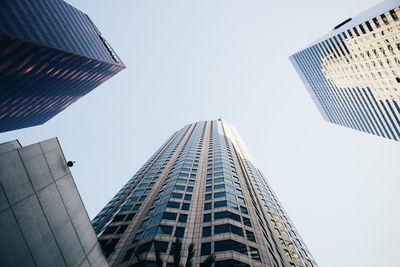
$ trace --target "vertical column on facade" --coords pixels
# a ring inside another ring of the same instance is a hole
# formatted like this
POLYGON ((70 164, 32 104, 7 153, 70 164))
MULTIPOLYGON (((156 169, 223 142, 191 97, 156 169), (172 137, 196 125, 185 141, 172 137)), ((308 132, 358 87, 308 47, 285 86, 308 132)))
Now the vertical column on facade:
POLYGON ((186 244, 191 243, 190 242, 194 244, 195 252, 195 256, 193 260, 193 266, 200 266, 200 264, 206 257, 201 256, 202 235, 203 213, 204 200, 205 188, 205 180, 207 169, 208 151, 208 147, 210 138, 211 124, 210 122, 205 122, 203 127, 201 156, 199 161, 199 165, 193 194, 192 203, 188 220, 188 228, 187 232, 188 234, 185 240, 186 244))
MULTIPOLYGON (((125 256, 129 249, 133 249, 132 245, 135 238, 135 233, 137 233, 140 228, 147 213, 149 209, 153 204, 154 200, 159 192, 166 177, 175 162, 177 157, 185 143, 189 138, 195 126, 196 125, 192 125, 187 129, 183 129, 180 131, 185 131, 184 135, 178 141, 173 154, 167 165, 159 176, 159 178, 156 182, 152 190, 149 195, 145 206, 140 208, 136 216, 137 219, 131 221, 125 233, 121 238, 116 247, 115 252, 111 256, 109 260, 110 265, 118 265, 119 263, 123 263, 125 256)), ((123 266, 123 264, 120 265, 123 266)))

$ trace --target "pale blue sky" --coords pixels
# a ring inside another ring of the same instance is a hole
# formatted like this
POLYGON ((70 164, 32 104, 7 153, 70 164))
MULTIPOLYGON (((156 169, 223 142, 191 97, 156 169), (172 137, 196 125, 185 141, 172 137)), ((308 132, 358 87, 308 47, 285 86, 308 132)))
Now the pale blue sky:
POLYGON ((398 230, 400 195, 398 191, 400 184, 399 164, 400 144, 395 142, 324 122, 307 92, 288 60, 288 56, 326 33, 340 22, 378 3, 378 0, 293 1, 225 0, 171 1, 159 0, 134 1, 86 0, 67 0, 89 15, 127 66, 125 70, 42 126, 0 134, 0 142, 18 138, 25 146, 57 135, 68 159, 77 161, 72 171, 86 207, 92 218, 174 131, 191 122, 222 117, 231 122, 242 135, 318 263, 323 267, 354 267, 399 266, 397 257, 400 234, 398 230))

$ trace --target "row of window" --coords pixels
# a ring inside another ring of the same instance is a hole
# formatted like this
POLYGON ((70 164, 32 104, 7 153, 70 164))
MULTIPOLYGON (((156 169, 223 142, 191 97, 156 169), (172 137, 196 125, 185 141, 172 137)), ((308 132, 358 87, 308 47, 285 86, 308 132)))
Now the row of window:
POLYGON ((393 123, 390 125, 391 116, 387 113, 383 112, 383 104, 377 101, 374 94, 370 88, 357 88, 357 90, 333 90, 330 86, 320 70, 313 65, 313 61, 317 58, 323 57, 325 42, 321 42, 295 55, 296 61, 311 85, 319 102, 321 103, 325 113, 331 122, 358 130, 367 132, 392 139, 398 140, 394 132, 393 123), (360 101, 359 107, 350 101, 360 101), (366 122, 367 121, 372 124, 372 127, 366 122))
MULTIPOLYGON (((229 260, 216 261, 213 266, 216 267, 250 267, 250 265, 246 264, 236 260, 231 260, 233 259, 229 260)), ((158 263, 154 261, 147 260, 147 261, 142 262, 134 264, 133 267, 159 267, 158 263)), ((167 262, 166 267, 175 267, 177 266, 173 263, 168 263, 167 262)), ((200 267, 207 266, 207 265, 200 264, 200 267)))
POLYGON ((248 214, 248 212, 247 208, 243 206, 239 206, 239 205, 230 201, 222 200, 224 201, 218 201, 207 203, 204 204, 204 209, 205 211, 210 210, 213 208, 214 209, 225 207, 231 208, 236 210, 240 210, 242 213, 247 214, 248 214))
MULTIPOLYGON (((150 188, 140 192, 143 194, 148 194, 155 182, 159 177, 165 167, 175 151, 178 143, 183 135, 184 131, 182 130, 179 134, 175 135, 174 139, 167 147, 164 152, 157 151, 152 157, 134 176, 114 197, 103 209, 96 217, 92 222, 95 227, 97 233, 102 228, 97 228, 97 226, 103 218, 105 216, 109 214, 111 210, 117 208, 116 203, 120 201, 132 187, 135 182, 140 179, 140 181, 134 189, 141 188, 149 186, 150 188), (141 186, 140 183, 144 184, 147 182, 152 182, 150 183, 141 186), (152 168, 148 169, 149 165, 152 168)), ((147 195, 140 196, 139 190, 137 191, 133 190, 130 195, 130 197, 134 195, 139 198, 135 200, 131 199, 130 202, 137 201, 144 201, 147 195)), ((138 207, 134 208, 132 206, 123 208, 123 211, 135 210, 138 207)), ((107 222, 103 222, 102 225, 107 225, 107 222)), ((117 211, 116 217, 119 211, 119 210, 117 211)))
POLYGON ((242 216, 243 220, 243 222, 241 220, 241 216, 238 214, 228 211, 222 211, 220 212, 215 212, 213 217, 212 214, 213 213, 204 214, 203 217, 203 222, 211 222, 214 218, 214 221, 224 219, 230 219, 234 220, 238 222, 241 222, 245 225, 249 227, 252 227, 252 225, 249 218, 242 216))
MULTIPOLYGON (((250 257, 255 260, 261 261, 261 259, 257 248, 251 247, 239 242, 234 240, 228 239, 229 240, 214 241, 214 253, 222 252, 227 251, 235 251, 250 257)), ((212 249, 211 242, 206 242, 208 243, 202 243, 201 248, 201 254, 202 256, 206 255, 210 255, 212 253, 212 249)))
POLYGON ((141 231, 135 235, 134 242, 133 240, 134 243, 146 238, 152 237, 156 235, 156 234, 165 235, 172 235, 176 237, 180 238, 184 237, 185 228, 183 227, 176 227, 165 225, 160 225, 149 228, 145 232, 141 231), (174 233, 173 231, 174 227, 175 229, 174 233))
MULTIPOLYGON (((246 245, 234 240, 228 239, 229 240, 214 241, 214 253, 222 252, 227 251, 235 251, 244 255, 248 256, 254 260, 261 261, 258 249, 251 246, 246 245)), ((157 251, 161 253, 167 253, 169 245, 169 242, 163 241, 156 241, 152 240, 154 241, 147 242, 140 245, 136 248, 132 248, 128 250, 123 259, 123 261, 128 261, 134 253, 137 256, 143 253, 151 251, 157 251)), ((201 248, 201 255, 206 256, 211 255, 212 251, 211 241, 206 243, 202 243, 201 248)), ((169 251, 169 255, 174 255, 176 243, 171 243, 169 251)))
POLYGON ((149 210, 146 215, 151 217, 144 220, 141 225, 141 229, 145 229, 143 236, 145 238, 153 236, 157 233, 170 234, 171 228, 164 226, 150 226, 157 224, 162 220, 176 221, 179 223, 186 223, 189 216, 185 213, 168 212, 164 210, 167 208, 178 209, 182 211, 186 211, 190 209, 190 203, 185 203, 191 201, 195 180, 193 179, 196 175, 202 143, 198 132, 191 136, 189 141, 182 149, 161 188, 152 206, 149 210), (186 193, 182 193, 178 191, 186 191, 186 193), (169 231, 164 231, 166 229, 169 231))
MULTIPOLYGON (((246 238, 250 241, 255 242, 256 242, 255 237, 253 232, 247 230, 243 231, 244 230, 240 227, 230 224, 220 224, 222 225, 217 225, 213 226, 214 230, 213 234, 216 235, 226 233, 232 233, 236 235, 238 235, 242 237, 245 237, 245 232, 246 234, 246 238)), ((202 232, 202 237, 208 237, 212 235, 212 227, 210 226, 206 226, 208 227, 203 227, 202 232)))

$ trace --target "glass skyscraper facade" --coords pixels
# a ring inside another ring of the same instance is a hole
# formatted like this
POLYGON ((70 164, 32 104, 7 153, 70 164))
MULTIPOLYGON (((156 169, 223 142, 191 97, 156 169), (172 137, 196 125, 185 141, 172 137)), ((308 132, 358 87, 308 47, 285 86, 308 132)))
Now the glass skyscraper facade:
POLYGON ((87 15, 61 0, 17 0, 1 0, 0 5, 0 132, 8 131, 42 124, 126 67, 125 66, 87 15))
POLYGON ((290 57, 291 61, 318 107, 325 120, 340 125, 398 141, 400 137, 400 16, 399 2, 395 0, 388 0, 372 8, 353 18, 348 19, 338 25, 327 35, 290 57))
POLYGON ((225 121, 221 119, 213 121, 202 121, 188 125, 172 135, 161 147, 126 184, 92 221, 96 233, 111 266, 156 266, 155 247, 159 250, 165 266, 172 266, 177 237, 182 240, 183 248, 182 263, 187 257, 189 244, 194 243, 195 251, 192 265, 199 266, 209 255, 214 254, 216 258, 214 266, 238 266, 308 267, 317 266, 310 253, 267 181, 235 129, 225 121))

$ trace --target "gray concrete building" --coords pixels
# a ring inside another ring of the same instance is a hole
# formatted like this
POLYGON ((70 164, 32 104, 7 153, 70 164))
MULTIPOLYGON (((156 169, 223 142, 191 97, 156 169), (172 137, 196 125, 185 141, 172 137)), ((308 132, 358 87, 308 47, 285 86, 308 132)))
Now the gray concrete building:
POLYGON ((173 134, 127 183, 92 221, 100 242, 111 266, 161 266, 168 267, 177 266, 178 238, 182 243, 182 255, 179 262, 184 265, 189 257, 189 244, 194 244, 193 266, 211 266, 202 264, 210 255, 215 254, 215 267, 247 267, 251 266, 292 267, 313 267, 317 265, 284 209, 237 132, 230 124, 220 119, 213 121, 202 121, 188 125, 173 134), (158 259, 156 251, 160 253, 158 259))
POLYGON ((56 138, 24 147, 17 141, 0 144, 0 266, 5 267, 56 266, 108 266, 89 219, 58 141, 56 138))

